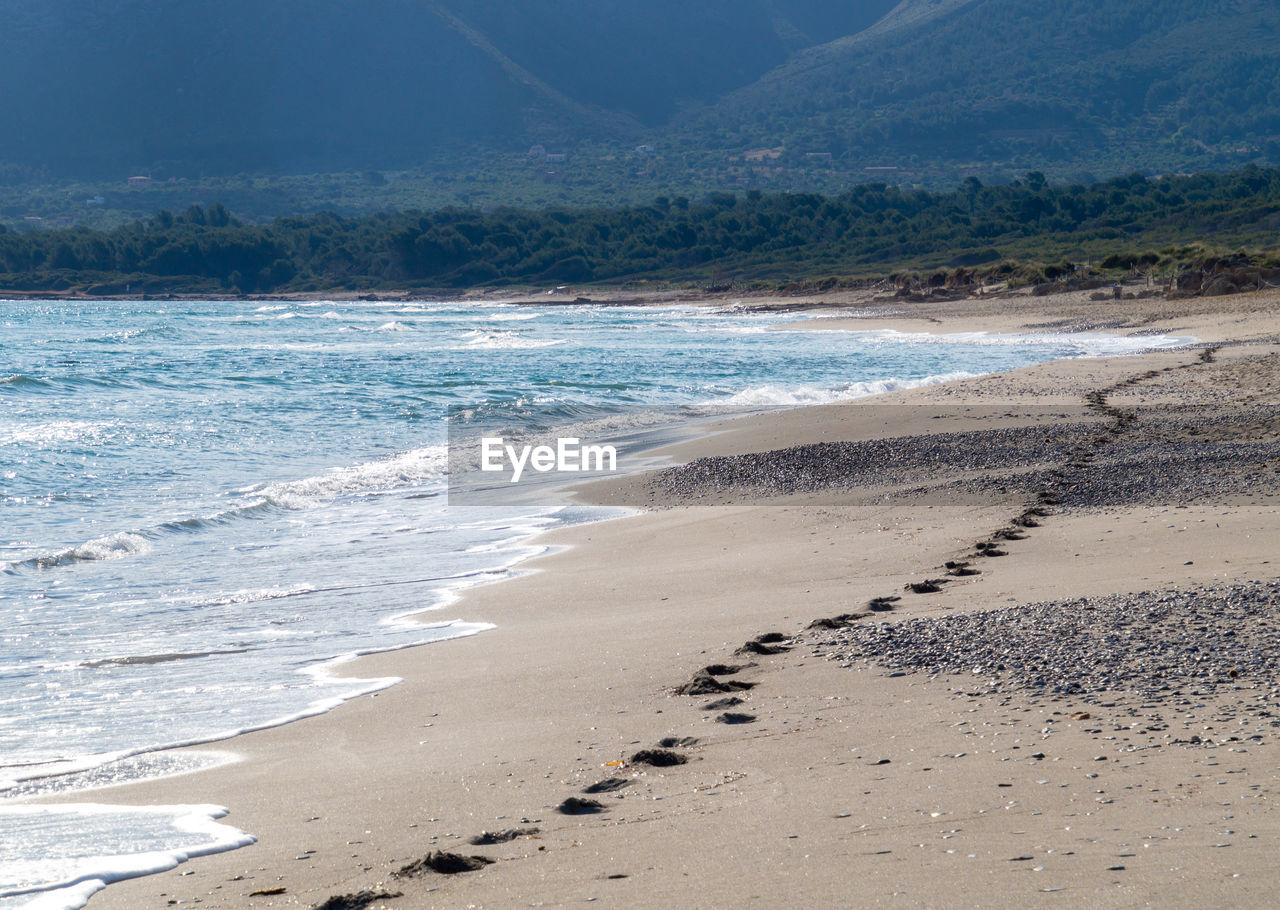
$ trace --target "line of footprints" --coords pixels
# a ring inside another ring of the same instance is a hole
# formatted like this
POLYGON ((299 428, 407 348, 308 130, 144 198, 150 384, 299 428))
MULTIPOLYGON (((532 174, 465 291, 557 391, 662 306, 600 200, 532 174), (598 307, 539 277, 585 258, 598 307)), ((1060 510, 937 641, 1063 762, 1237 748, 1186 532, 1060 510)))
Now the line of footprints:
MULTIPOLYGON (((971 555, 944 563, 939 576, 904 585, 905 594, 935 594, 956 579, 982 574, 974 565, 979 559, 1005 557, 1004 543, 1027 538, 1026 531, 1040 526, 1040 520, 1054 514, 1053 507, 1062 504, 1060 493, 1074 488, 1076 474, 1091 465, 1096 451, 1136 425, 1137 415, 1109 404, 1109 395, 1169 371, 1215 362, 1216 346, 1203 349, 1195 362, 1140 373, 1105 389, 1089 392, 1085 397, 1087 409, 1111 419, 1111 423, 1085 447, 1068 452, 1065 462, 1050 473, 1050 488, 1037 491, 1034 503, 986 538, 974 544, 971 555)), ((716 696, 701 707, 704 711, 717 711, 716 722, 732 725, 755 723, 757 717, 740 709, 746 703, 740 694, 756 687, 759 683, 731 677, 758 664, 749 660, 744 664, 709 664, 673 691, 677 695, 695 697, 716 696)), ((436 850, 392 873, 394 879, 412 878, 431 873, 450 875, 479 870, 496 861, 489 857, 436 850)), ((634 783, 630 778, 611 775, 562 800, 555 810, 564 816, 583 816, 604 813, 609 810, 596 796, 619 792, 634 783)), ((676 750, 697 744, 695 737, 666 737, 654 747, 638 750, 624 764, 668 769, 688 763, 688 755, 676 750)), ((891 612, 903 597, 896 593, 870 599, 862 611, 818 619, 808 625, 810 629, 839 629, 880 613, 891 612)), ((791 650, 788 637, 780 632, 769 632, 749 640, 733 653, 739 657, 777 655, 791 650)), ((365 891, 332 897, 316 910, 362 910, 374 903, 403 895, 382 891, 365 891)), ((485 831, 469 840, 471 846, 492 846, 539 835, 541 829, 533 825, 494 832, 485 831)), ((620 874, 609 878, 626 878, 620 874)))

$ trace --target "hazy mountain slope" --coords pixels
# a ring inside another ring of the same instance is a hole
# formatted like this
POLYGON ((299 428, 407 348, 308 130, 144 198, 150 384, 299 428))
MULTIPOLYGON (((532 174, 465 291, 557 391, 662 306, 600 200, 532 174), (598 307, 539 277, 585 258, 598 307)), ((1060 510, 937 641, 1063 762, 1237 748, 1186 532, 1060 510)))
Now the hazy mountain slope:
POLYGON ((1268 0, 1123 0, 1106 4, 1090 0, 906 0, 870 30, 809 50, 708 110, 684 118, 678 128, 685 138, 713 135, 727 146, 786 144, 874 163, 907 163, 933 160, 1045 162, 1115 170, 1129 154, 1137 167, 1160 159, 1175 167, 1216 152, 1251 152, 1274 159, 1280 120, 1280 10, 1268 0))
MULTIPOLYGON (((128 173, 192 177, 242 172, 288 174, 420 167, 422 180, 450 187, 436 202, 474 199, 471 187, 483 179, 489 201, 536 189, 564 200, 637 198, 647 192, 688 193, 741 185, 831 191, 868 177, 865 167, 898 167, 897 181, 939 184, 973 173, 997 177, 1043 169, 1054 180, 1144 170, 1192 170, 1280 160, 1280 8, 1271 0, 629 0, 271 0, 0 0, 0 184, 23 168, 57 178, 117 178, 128 173), (549 177, 521 154, 536 142, 556 151, 587 150, 549 177), (660 152, 638 170, 616 145, 651 144, 660 152), (741 153, 752 147, 783 148, 760 166, 748 166, 741 153)), ((320 188, 306 205, 327 204, 320 188)))
POLYGON ((153 168, 173 161, 175 170, 310 169, 350 166, 361 161, 412 161, 443 141, 483 139, 510 133, 535 98, 423 5, 413 0, 316 0, 264 3, 253 0, 120 0, 79 3, 57 0, 27 4, 19 25, 0 34, 0 85, 5 86, 5 102, 0 108, 0 158, 42 165, 55 172, 99 172, 153 168))
POLYGON ((0 0, 6 26, 0 30, 0 159, 61 174, 108 174, 128 170, 183 174, 257 170, 297 172, 404 166, 474 144, 511 149, 541 139, 562 143, 606 137, 635 139, 642 122, 657 125, 685 104, 708 101, 757 79, 800 47, 827 41, 872 22, 892 6, 892 0, 704 0, 564 0, 555 4, 493 0, 182 0, 0 0))
POLYGON ((791 52, 865 29, 894 6, 895 0, 701 0, 693 4, 685 0, 566 0, 544 5, 534 14, 513 13, 512 0, 448 0, 439 4, 479 31, 508 56, 567 95, 585 103, 632 114, 651 127, 661 123, 683 106, 709 101, 752 82, 789 58, 791 52))

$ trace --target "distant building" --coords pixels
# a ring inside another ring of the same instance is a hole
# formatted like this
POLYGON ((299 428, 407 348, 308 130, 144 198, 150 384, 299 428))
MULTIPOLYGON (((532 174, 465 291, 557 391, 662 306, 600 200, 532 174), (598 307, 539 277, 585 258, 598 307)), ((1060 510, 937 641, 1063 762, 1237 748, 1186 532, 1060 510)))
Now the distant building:
POLYGON ((544 146, 540 144, 534 144, 527 153, 529 158, 541 158, 546 156, 546 150, 544 146))
POLYGON ((563 153, 547 153, 545 156, 547 162, 563 162, 567 160, 567 155, 563 153))
POLYGON ((807 159, 812 160, 831 161, 833 156, 831 152, 810 152, 805 155, 807 159))
POLYGON ((105 198, 98 194, 97 196, 87 199, 85 203, 88 206, 100 206, 105 204, 105 198))
POLYGON ((645 155, 652 154, 656 151, 654 146, 645 144, 637 146, 634 151, 636 154, 645 155))
POLYGON ((149 186, 153 183, 153 179, 148 176, 133 176, 128 178, 127 182, 130 187, 145 187, 149 186))
POLYGON ((780 158, 784 151, 784 147, 775 147, 771 148, 762 148, 750 149, 743 153, 743 157, 747 162, 770 160, 780 158))

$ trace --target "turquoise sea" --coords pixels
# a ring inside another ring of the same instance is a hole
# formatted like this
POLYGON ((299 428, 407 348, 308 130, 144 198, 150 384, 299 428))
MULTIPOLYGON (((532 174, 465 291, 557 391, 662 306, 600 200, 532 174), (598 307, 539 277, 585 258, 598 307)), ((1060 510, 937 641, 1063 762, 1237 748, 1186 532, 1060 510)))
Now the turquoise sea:
POLYGON ((641 414, 686 406, 755 409, 831 401, 1065 357, 1124 353, 1186 341, 1167 337, 923 335, 780 329, 796 317, 698 306, 639 307, 325 301, 302 302, 0 301, 0 871, 0 907, 74 908, 112 880, 170 867, 188 856, 249 844, 253 836, 217 821, 226 808, 200 804, 199 775, 190 776, 191 805, 134 809, 112 806, 106 785, 228 760, 215 743, 238 733, 320 712, 395 681, 333 679, 329 670, 355 655, 485 633, 456 600, 461 589, 498 578, 539 550, 531 535, 558 523, 598 518, 591 510, 537 505, 451 509, 445 495, 447 409, 465 406, 516 419, 526 411, 565 419, 615 414, 621 429, 641 414), (41 794, 83 792, 83 803, 45 807, 41 794), (197 757, 175 757, 166 746, 213 743, 197 757))

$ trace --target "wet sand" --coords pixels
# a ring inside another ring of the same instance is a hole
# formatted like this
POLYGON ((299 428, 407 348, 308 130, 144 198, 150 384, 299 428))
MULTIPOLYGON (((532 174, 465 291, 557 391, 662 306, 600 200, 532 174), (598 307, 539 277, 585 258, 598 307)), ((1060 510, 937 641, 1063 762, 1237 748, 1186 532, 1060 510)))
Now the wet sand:
POLYGON ((530 563, 520 578, 472 591, 444 614, 498 625, 474 638, 364 659, 349 666, 352 676, 403 676, 406 682, 323 716, 232 740, 243 761, 192 776, 92 792, 100 803, 220 803, 259 843, 106 889, 90 908, 253 907, 767 906, 1271 906, 1277 883, 1279 752, 1271 706, 1280 684, 1265 647, 1279 606, 1265 584, 1280 575, 1280 321, 1275 293, 1206 300, 1093 302, 1082 295, 945 303, 834 301, 863 309, 827 325, 943 331, 1051 331, 1081 328, 1197 335, 1205 345, 1136 357, 1062 362, 855 403, 809 408, 737 422, 671 453, 688 467, 595 485, 583 494, 594 502, 646 506, 644 515, 547 534, 557 551, 530 563), (900 474, 884 477, 881 466, 895 452, 904 456, 900 474), (892 623, 933 624, 894 638, 892 623), (844 469, 822 473, 834 452, 844 469))

